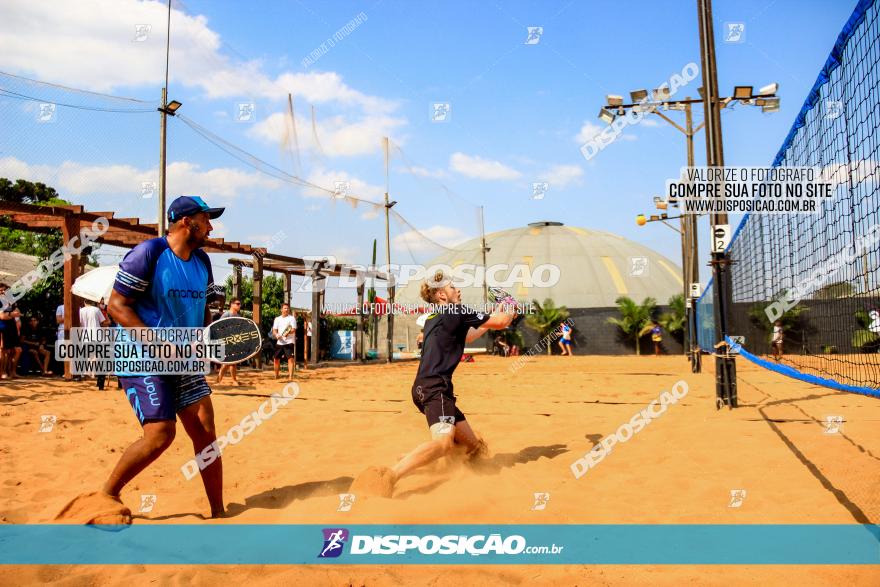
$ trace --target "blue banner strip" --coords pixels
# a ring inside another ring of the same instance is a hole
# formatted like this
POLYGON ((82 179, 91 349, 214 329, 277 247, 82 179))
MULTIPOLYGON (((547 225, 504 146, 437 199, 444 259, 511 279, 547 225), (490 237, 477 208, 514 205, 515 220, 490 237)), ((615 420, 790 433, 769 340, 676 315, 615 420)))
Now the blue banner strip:
POLYGON ((111 532, 109 527, 61 525, 0 525, 0 564, 466 564, 880 564, 880 525, 436 525, 350 525, 345 527, 316 525, 231 525, 135 525, 111 532))

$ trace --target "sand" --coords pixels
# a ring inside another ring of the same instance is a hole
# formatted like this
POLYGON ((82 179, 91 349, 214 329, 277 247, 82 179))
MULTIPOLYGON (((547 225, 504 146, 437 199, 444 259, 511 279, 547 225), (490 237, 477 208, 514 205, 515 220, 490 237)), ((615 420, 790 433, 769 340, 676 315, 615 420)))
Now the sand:
MULTIPOLYGON (((425 422, 408 395, 417 364, 344 366, 299 372, 300 395, 224 454, 225 495, 230 517, 205 521, 209 508, 199 479, 186 480, 179 469, 193 454, 182 428, 171 448, 123 491, 122 500, 131 510, 135 524, 194 523, 198 524, 521 523, 878 523, 880 519, 880 400, 801 383, 738 360, 740 409, 715 411, 713 361, 705 361, 703 374, 693 375, 684 357, 621 357, 536 357, 511 374, 512 359, 480 357, 459 367, 455 379, 460 406, 493 451, 479 466, 448 465, 405 478, 395 487, 393 499, 360 496, 348 512, 338 512, 338 494, 348 492, 355 476, 369 466, 391 466, 400 454, 429 438, 425 422), (569 467, 595 444, 679 380, 687 381, 689 392, 681 401, 578 480, 569 467), (840 433, 826 434, 826 416, 844 416, 840 433), (551 493, 546 510, 532 511, 535 492, 551 493), (740 508, 727 507, 736 488, 748 492, 740 508), (151 512, 140 512, 143 494, 156 496, 151 512)), ((0 584, 204 584, 233 583, 317 585, 441 585, 484 584, 561 585, 790 583, 876 585, 880 580, 880 567, 784 566, 386 566, 128 566, 20 566, 0 568, 0 584)), ((92 384, 28 379, 0 385, 0 523, 49 523, 76 495, 97 490, 125 447, 139 436, 139 428, 123 394, 112 384, 102 393, 92 384), (57 418, 50 432, 39 432, 43 415, 57 418)), ((217 386, 213 395, 218 431, 225 431, 285 386, 268 374, 241 371, 242 387, 217 386)))

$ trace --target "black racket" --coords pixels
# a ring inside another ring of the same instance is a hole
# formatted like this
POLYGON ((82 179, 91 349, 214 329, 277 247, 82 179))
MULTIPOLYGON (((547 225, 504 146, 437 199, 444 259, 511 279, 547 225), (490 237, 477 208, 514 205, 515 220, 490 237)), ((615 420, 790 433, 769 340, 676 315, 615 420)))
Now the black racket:
POLYGON ((251 358, 261 350, 262 344, 262 337, 258 327, 254 321, 243 317, 235 316, 222 318, 212 323, 209 327, 210 339, 214 341, 223 341, 225 345, 225 356, 223 361, 215 361, 221 364, 236 364, 251 358))

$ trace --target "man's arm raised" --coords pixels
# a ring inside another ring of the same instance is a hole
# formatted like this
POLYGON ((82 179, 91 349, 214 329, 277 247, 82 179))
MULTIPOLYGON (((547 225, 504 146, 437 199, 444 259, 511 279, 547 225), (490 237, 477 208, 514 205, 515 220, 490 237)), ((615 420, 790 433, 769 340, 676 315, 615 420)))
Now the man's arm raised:
POLYGON ((499 306, 490 316, 488 320, 483 325, 478 328, 470 328, 466 337, 466 342, 469 343, 479 338, 489 330, 500 330, 508 327, 515 317, 515 312, 511 313, 501 311, 499 306))

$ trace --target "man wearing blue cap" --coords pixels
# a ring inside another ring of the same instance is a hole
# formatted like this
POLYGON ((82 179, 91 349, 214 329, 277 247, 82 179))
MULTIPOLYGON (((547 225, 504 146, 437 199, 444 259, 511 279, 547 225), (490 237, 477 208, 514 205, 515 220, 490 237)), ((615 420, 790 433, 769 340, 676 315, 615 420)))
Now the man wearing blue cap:
MULTIPOLYGON (((214 286, 209 256, 200 249, 206 242, 212 229, 211 221, 223 214, 224 208, 210 208, 199 196, 181 196, 172 201, 168 211, 169 228, 167 236, 147 240, 134 247, 122 260, 109 302, 109 313, 122 328, 203 327, 210 323, 210 311, 206 305, 222 296, 222 289, 214 286)), ((171 445, 176 433, 176 417, 179 416, 197 454, 216 441, 213 409, 210 397, 211 391, 203 375, 181 376, 148 375, 144 376, 120 376, 122 387, 143 429, 143 437, 126 449, 101 491, 117 501, 123 487, 154 461, 171 445)), ((219 457, 200 472, 214 518, 224 513, 222 491, 222 465, 219 457)))

